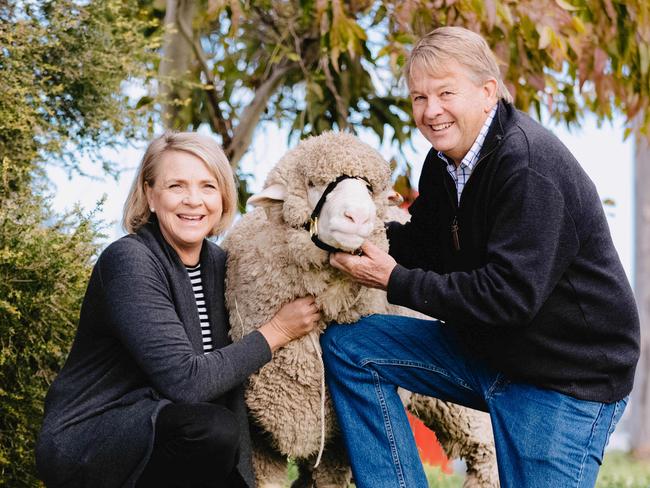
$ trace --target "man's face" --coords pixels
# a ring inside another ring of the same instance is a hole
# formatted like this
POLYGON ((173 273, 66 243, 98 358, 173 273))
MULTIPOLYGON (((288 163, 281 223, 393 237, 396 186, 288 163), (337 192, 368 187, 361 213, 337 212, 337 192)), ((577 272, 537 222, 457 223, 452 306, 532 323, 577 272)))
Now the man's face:
POLYGON ((458 166, 471 147, 478 135, 490 110, 496 102, 496 80, 492 79, 478 85, 470 76, 468 70, 454 61, 448 61, 445 72, 431 75, 418 65, 412 67, 409 86, 414 118, 419 130, 435 149, 442 152, 453 160, 458 166))

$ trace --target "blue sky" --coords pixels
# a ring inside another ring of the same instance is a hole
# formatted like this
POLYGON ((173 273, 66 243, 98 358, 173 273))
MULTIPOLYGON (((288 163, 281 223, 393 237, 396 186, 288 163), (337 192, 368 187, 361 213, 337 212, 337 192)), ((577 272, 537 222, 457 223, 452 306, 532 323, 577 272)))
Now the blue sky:
MULTIPOLYGON (((632 278, 633 254, 634 188, 633 181, 633 144, 631 139, 623 142, 623 131, 620 121, 614 124, 606 123, 600 129, 593 118, 587 118, 582 127, 573 129, 569 132, 565 127, 546 124, 567 146, 594 181, 603 200, 613 201, 615 205, 605 205, 609 223, 616 246, 628 276, 632 278)), ((120 224, 122 208, 137 166, 144 151, 144 144, 137 147, 126 147, 121 150, 105 153, 113 160, 117 162, 124 171, 117 181, 103 175, 89 163, 84 163, 84 169, 97 176, 93 179, 74 175, 71 179, 59 168, 50 168, 48 173, 55 186, 52 206, 59 211, 71 208, 77 202, 87 209, 92 209, 105 193, 106 199, 103 210, 99 216, 107 223, 108 243, 124 234, 120 224)), ((268 171, 287 149, 286 134, 274 126, 257 131, 253 146, 242 162, 242 169, 256 176, 250 187, 255 191, 259 190, 268 171)), ((417 184, 422 162, 430 146, 419 133, 413 140, 414 149, 407 148, 404 152, 414 167, 414 183, 417 184)), ((388 146, 380 149, 387 158, 392 154, 388 146)), ((377 138, 368 138, 367 142, 376 147, 377 138)))

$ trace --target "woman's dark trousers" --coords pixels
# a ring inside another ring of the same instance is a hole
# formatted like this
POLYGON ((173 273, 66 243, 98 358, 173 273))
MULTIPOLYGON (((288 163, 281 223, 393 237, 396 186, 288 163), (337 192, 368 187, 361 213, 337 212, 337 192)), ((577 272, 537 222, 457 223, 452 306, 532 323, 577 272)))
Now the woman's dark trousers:
POLYGON ((247 487, 236 468, 239 455, 240 429, 237 419, 231 411, 222 406, 209 403, 169 404, 162 408, 157 417, 153 452, 138 481, 137 488, 187 487, 234 488, 247 487))

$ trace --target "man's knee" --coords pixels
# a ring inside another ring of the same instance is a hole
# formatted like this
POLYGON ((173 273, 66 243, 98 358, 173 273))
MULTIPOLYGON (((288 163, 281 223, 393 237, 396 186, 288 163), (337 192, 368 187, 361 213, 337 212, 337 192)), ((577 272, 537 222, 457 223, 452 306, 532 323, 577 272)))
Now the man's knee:
POLYGON ((345 325, 337 324, 331 324, 325 329, 324 333, 320 336, 320 341, 324 356, 325 355, 331 353, 335 345, 338 340, 338 337, 342 335, 345 325))
POLYGON ((357 324, 331 324, 321 336, 320 340, 324 361, 327 363, 333 360, 341 359, 341 353, 345 351, 347 345, 353 344, 355 339, 354 331, 357 327, 357 324))
POLYGON ((373 315, 364 317, 354 324, 334 324, 329 326, 320 338, 324 362, 326 365, 348 359, 356 353, 369 339, 366 334, 374 328, 373 324, 379 321, 381 316, 377 315, 373 315))

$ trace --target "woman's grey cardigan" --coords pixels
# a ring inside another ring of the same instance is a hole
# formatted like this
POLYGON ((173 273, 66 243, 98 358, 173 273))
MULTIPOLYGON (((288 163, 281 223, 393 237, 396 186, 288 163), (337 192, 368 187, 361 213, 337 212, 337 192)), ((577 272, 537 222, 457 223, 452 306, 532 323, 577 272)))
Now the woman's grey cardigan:
POLYGON ((203 283, 215 351, 203 354, 198 310, 188 274, 176 253, 163 238, 155 220, 134 233, 111 244, 100 256, 93 270, 82 307, 79 326, 70 354, 62 370, 53 383, 46 397, 44 422, 36 449, 37 467, 48 487, 132 487, 149 458, 152 449, 156 416, 166 403, 218 402, 228 407, 238 415, 242 429, 239 471, 250 486, 254 486, 247 419, 242 384, 248 376, 271 359, 271 352, 265 338, 257 330, 233 345, 226 335, 229 327, 223 294, 223 281, 225 273, 225 252, 205 239, 200 256, 203 283))

